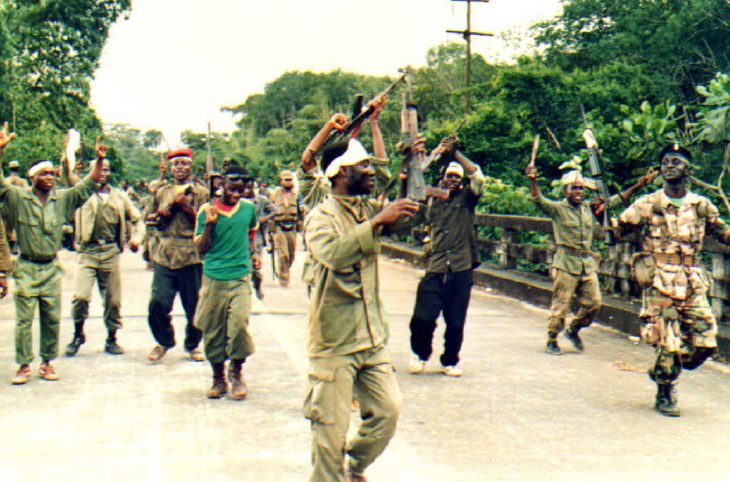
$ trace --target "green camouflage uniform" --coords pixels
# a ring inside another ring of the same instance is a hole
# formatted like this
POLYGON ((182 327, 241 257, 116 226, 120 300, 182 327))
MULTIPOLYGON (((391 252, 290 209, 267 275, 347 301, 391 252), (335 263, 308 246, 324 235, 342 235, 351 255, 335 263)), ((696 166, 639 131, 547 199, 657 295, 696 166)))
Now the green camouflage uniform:
POLYGON ((96 190, 96 185, 89 176, 69 189, 53 189, 44 205, 31 190, 10 185, 5 178, 0 179, 0 197, 5 217, 16 231, 20 255, 14 270, 15 287, 16 323, 15 339, 16 349, 16 360, 18 364, 28 364, 33 360, 31 326, 36 306, 40 308, 40 356, 48 362, 57 356, 60 321, 62 269, 56 255, 61 248, 62 226, 72 220, 75 212, 96 190))
POLYGON ((707 198, 688 191, 678 209, 662 189, 639 199, 622 213, 619 220, 623 232, 637 228, 642 229, 642 262, 649 275, 642 292, 641 335, 644 341, 656 347, 658 355, 655 367, 651 371, 656 381, 661 384, 674 383, 683 368, 696 369, 717 347, 717 326, 706 296, 709 286, 708 279, 697 258, 706 233, 716 236, 728 236, 728 228, 719 216, 718 209, 707 198))
POLYGON ((304 406, 305 415, 312 423, 312 482, 344 481, 344 453, 350 457, 350 468, 356 473, 362 473, 383 451, 394 434, 401 402, 399 389, 387 349, 388 327, 379 293, 377 259, 380 248, 371 220, 379 210, 376 200, 352 196, 338 196, 330 195, 319 204, 306 219, 304 231, 305 240, 312 258, 312 293, 309 314, 309 384, 304 406), (345 443, 350 419, 353 390, 360 405, 362 423, 353 439, 345 443))
POLYGON ((588 204, 584 203, 574 208, 567 200, 553 201, 541 196, 533 199, 539 209, 549 216, 553 221, 553 230, 556 248, 551 267, 551 277, 553 281, 553 289, 548 326, 548 337, 553 341, 563 329, 570 307, 571 299, 575 293, 580 307, 570 323, 569 330, 578 330, 591 324, 594 316, 600 308, 602 299, 597 273, 598 267, 598 255, 591 251, 594 230, 598 224, 588 204))

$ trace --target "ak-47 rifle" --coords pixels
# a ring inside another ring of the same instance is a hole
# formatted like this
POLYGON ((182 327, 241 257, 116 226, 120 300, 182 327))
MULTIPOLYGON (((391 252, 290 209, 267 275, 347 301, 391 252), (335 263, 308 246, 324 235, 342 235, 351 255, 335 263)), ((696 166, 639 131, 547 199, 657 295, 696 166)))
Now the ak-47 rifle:
POLYGON ((276 249, 274 234, 271 229, 268 233, 269 242, 267 249, 271 257, 272 276, 276 279, 278 279, 278 276, 276 268, 276 249))
MULTIPOLYGON (((354 104, 352 116, 343 129, 338 131, 333 131, 324 141, 323 147, 327 146, 335 142, 347 139, 354 132, 359 128, 362 124, 374 112, 374 106, 368 106, 363 109, 363 95, 358 93, 354 104)), ((400 83, 405 81, 407 74, 404 73, 397 79, 390 84, 374 98, 390 95, 400 83)))
POLYGON ((209 121, 207 127, 208 127, 206 141, 206 171, 208 178, 208 186, 210 199, 211 205, 215 198, 215 171, 214 160, 212 155, 211 146, 211 124, 209 121))
MULTIPOLYGON (((401 141, 403 146, 410 147, 419 135, 418 124, 418 110, 413 98, 413 90, 410 67, 405 69, 406 81, 406 88, 403 94, 403 106, 401 112, 401 141)), ((406 150, 406 157, 404 160, 407 178, 406 183, 407 189, 407 196, 411 199, 419 201, 425 201, 426 195, 424 173, 425 154, 422 152, 415 152, 412 148, 406 150)))
POLYGON ((614 232, 610 229, 610 215, 608 209, 608 204, 610 196, 605 182, 603 177, 598 150, 598 145, 592 129, 588 123, 583 105, 580 105, 582 118, 584 125, 584 131, 583 136, 589 156, 589 165, 592 178, 595 182, 600 195, 604 199, 605 205, 600 219, 603 230, 605 243, 610 245, 615 244, 614 232))

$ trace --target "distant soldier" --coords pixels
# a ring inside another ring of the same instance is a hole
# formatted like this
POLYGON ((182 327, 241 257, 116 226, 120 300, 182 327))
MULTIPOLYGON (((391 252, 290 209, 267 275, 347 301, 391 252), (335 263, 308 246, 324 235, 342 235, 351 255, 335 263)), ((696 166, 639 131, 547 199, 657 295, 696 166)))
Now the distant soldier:
POLYGON ((294 184, 294 173, 286 170, 279 174, 280 186, 276 188, 272 196, 272 200, 278 212, 273 216, 274 228, 274 240, 278 264, 278 275, 280 284, 283 288, 288 286, 290 266, 294 263, 296 247, 297 231, 301 229, 302 215, 294 184))
MULTIPOLYGON (((40 377, 52 381, 60 378, 50 362, 57 357, 61 309, 61 291, 62 269, 56 253, 61 249, 61 226, 72 219, 75 211, 92 195, 101 176, 107 148, 97 140, 96 148, 97 160, 89 176, 71 188, 54 190, 56 170, 51 161, 37 161, 31 165, 28 174, 32 186, 31 190, 9 185, 4 178, 0 183, 0 199, 5 215, 16 230, 20 254, 14 271, 16 316, 16 361, 20 365, 12 384, 25 384, 31 377, 30 363, 33 359, 31 326, 37 306, 40 312, 40 354, 42 361, 39 371, 40 377)), ((0 147, 8 137, 4 129, 0 134, 0 147)))
POLYGON ((642 236, 642 251, 633 262, 637 281, 642 288, 641 331, 642 340, 656 348, 657 358, 653 367, 649 369, 649 376, 657 385, 655 409, 666 416, 680 416, 680 411, 676 404, 675 386, 682 369, 694 370, 716 351, 718 327, 706 297, 709 286, 708 279, 700 263, 699 256, 705 235, 710 234, 724 244, 730 244, 730 228, 723 222, 715 205, 708 199, 690 191, 686 185, 690 173, 691 153, 675 143, 663 149, 659 155, 663 188, 640 198, 619 216, 619 235, 639 229, 642 236))
MULTIPOLYGON (((580 330, 590 325, 601 306, 602 298, 597 274, 600 258, 600 254, 592 250, 593 231, 600 226, 597 218, 605 207, 605 202, 601 199, 590 205, 584 202, 585 189, 596 190, 595 182, 583 177, 578 170, 570 171, 563 175, 561 183, 565 197, 562 201, 554 201, 543 197, 537 184, 537 168, 528 166, 526 173, 531 182, 531 194, 538 208, 553 219, 553 231, 556 248, 551 267, 551 277, 553 281, 553 288, 548 327, 546 350, 549 354, 558 355, 562 353, 557 341, 558 336, 565 326, 572 298, 576 295, 580 310, 569 320, 565 336, 580 353, 584 350, 584 345, 579 335, 580 330)), ((640 188, 650 183, 654 176, 648 174, 644 176, 633 186, 621 194, 613 196, 609 201, 609 206, 615 206, 628 199, 640 188)))
POLYGON ((74 356, 85 342, 84 325, 88 315, 92 289, 96 283, 103 298, 104 312, 104 320, 108 334, 104 348, 105 352, 112 354, 123 354, 123 349, 117 344, 117 331, 122 328, 120 255, 128 238, 127 232, 128 222, 133 223, 135 231, 129 242, 130 249, 134 252, 138 250, 144 234, 144 222, 141 214, 124 191, 109 185, 110 172, 109 163, 105 160, 97 192, 77 210, 75 216, 75 241, 79 255, 76 272, 76 282, 72 306, 72 317, 74 321, 74 335, 72 341, 66 347, 66 356, 74 356))
POLYGON ((247 180, 246 187, 244 193, 244 198, 252 202, 254 206, 259 228, 256 232, 254 240, 254 251, 257 255, 252 267, 252 281, 256 295, 258 299, 264 299, 263 285, 263 273, 261 263, 261 259, 266 238, 266 229, 268 222, 276 213, 276 208, 272 202, 268 197, 256 193, 255 184, 254 180, 247 180))
POLYGON ((442 312, 445 321, 444 350, 440 358, 441 371, 448 376, 460 377, 462 372, 458 365, 473 280, 473 271, 481 263, 475 230, 475 210, 481 195, 484 177, 479 166, 468 159, 458 150, 454 150, 455 139, 449 138, 442 141, 442 150, 446 155, 453 151, 454 161, 446 165, 441 178, 441 187, 446 188, 450 194, 447 199, 430 198, 418 213, 423 213, 430 230, 432 241, 425 275, 419 283, 413 314, 410 323, 410 342, 412 354, 409 363, 409 371, 414 374, 423 372, 426 362, 432 354, 432 342, 437 320, 442 312), (466 174, 468 185, 464 188, 463 181, 466 174))
POLYGON ((30 187, 26 179, 22 178, 20 175, 20 163, 16 160, 11 160, 8 165, 10 174, 7 179, 7 182, 14 186, 25 188, 29 188, 30 187))
POLYGON ((171 315, 175 296, 179 293, 187 321, 184 346, 193 361, 204 361, 204 356, 198 347, 203 333, 194 326, 194 317, 201 285, 202 262, 193 239, 197 212, 201 206, 209 200, 208 190, 193 181, 192 170, 192 151, 186 147, 169 152, 167 156, 174 182, 162 185, 156 192, 150 211, 158 233, 156 245, 151 251, 153 266, 153 277, 149 308, 149 326, 157 343, 148 356, 150 361, 157 362, 176 344, 171 315))
POLYGON ((251 306, 250 274, 252 263, 258 263, 252 242, 257 225, 254 204, 243 197, 247 182, 254 182, 242 167, 229 166, 225 172, 220 198, 202 206, 197 217, 195 241, 201 254, 205 255, 203 281, 199 303, 195 315, 195 325, 203 331, 206 357, 211 365, 213 373, 213 383, 207 395, 212 399, 221 398, 228 390, 225 375, 225 362, 230 359, 228 374, 232 399, 241 400, 247 396, 248 388, 242 373, 242 367, 246 360, 255 350, 254 343, 248 329, 248 323, 251 306))

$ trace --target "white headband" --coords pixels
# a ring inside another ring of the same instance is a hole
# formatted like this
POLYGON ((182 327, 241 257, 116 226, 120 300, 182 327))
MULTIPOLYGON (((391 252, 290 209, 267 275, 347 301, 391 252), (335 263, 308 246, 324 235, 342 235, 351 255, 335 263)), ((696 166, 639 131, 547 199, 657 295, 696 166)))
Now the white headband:
POLYGON ((51 161, 43 161, 31 167, 28 171, 28 176, 31 177, 35 176, 37 174, 43 170, 48 169, 54 169, 54 167, 51 161))
POLYGON ((334 159, 328 166, 325 172, 325 176, 328 178, 333 178, 338 174, 341 167, 352 166, 364 160, 370 159, 370 156, 360 142, 355 139, 350 139, 347 150, 341 156, 334 159))
POLYGON ((444 175, 452 174, 456 174, 463 179, 464 175, 464 169, 462 165, 456 162, 451 162, 447 167, 446 171, 445 171, 444 175))

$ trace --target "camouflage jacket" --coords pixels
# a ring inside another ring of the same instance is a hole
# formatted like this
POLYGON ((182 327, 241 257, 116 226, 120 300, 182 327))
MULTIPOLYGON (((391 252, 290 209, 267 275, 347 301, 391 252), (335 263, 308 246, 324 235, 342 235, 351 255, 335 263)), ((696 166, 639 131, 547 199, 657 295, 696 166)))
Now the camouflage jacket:
POLYGON ((718 208, 707 198, 688 191, 680 206, 676 207, 662 189, 640 198, 625 210, 619 217, 619 221, 622 233, 634 229, 641 229, 643 253, 651 254, 656 268, 654 273, 652 286, 662 293, 675 299, 682 300, 687 299, 689 289, 696 295, 705 293, 708 289, 709 285, 706 275, 697 262, 697 256, 701 250, 705 235, 709 234, 719 238, 729 236, 728 227, 719 216, 718 208))

